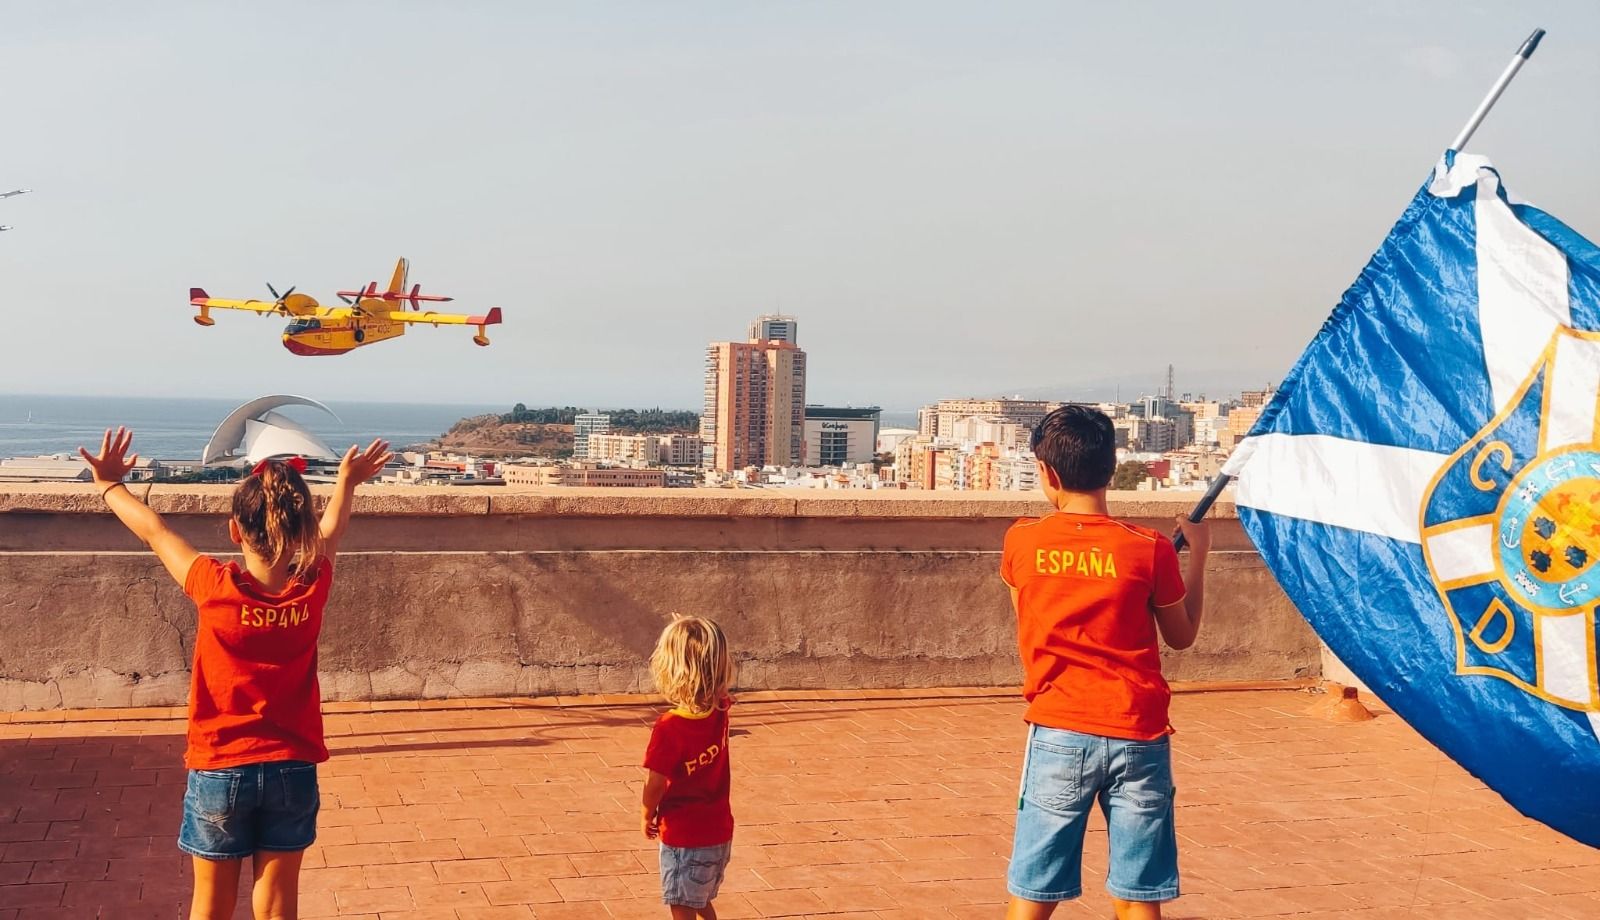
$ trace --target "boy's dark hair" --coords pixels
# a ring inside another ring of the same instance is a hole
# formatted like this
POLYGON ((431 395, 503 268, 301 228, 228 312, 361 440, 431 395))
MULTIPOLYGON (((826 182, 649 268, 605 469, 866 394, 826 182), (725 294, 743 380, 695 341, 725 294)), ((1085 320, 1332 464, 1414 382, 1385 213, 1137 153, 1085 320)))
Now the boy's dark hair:
POLYGON ((1054 471, 1062 489, 1075 492, 1091 492, 1107 487, 1116 468, 1115 430, 1112 421, 1105 413, 1087 406, 1065 405, 1049 413, 1032 432, 1031 445, 1034 455, 1054 471))

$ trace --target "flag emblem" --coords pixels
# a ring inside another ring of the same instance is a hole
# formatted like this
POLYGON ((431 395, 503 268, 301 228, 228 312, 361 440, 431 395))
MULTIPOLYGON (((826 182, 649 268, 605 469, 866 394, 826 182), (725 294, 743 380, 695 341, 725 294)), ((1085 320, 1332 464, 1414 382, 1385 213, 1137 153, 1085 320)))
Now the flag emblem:
POLYGON ((1424 497, 1421 533, 1425 559, 1456 633, 1456 675, 1497 677, 1548 702, 1588 713, 1600 712, 1595 653, 1596 608, 1600 602, 1600 444, 1595 440, 1600 411, 1595 399, 1600 338, 1564 328, 1555 333, 1540 360, 1508 405, 1444 464, 1424 497), (1572 395, 1586 399, 1587 405, 1552 405, 1572 395))

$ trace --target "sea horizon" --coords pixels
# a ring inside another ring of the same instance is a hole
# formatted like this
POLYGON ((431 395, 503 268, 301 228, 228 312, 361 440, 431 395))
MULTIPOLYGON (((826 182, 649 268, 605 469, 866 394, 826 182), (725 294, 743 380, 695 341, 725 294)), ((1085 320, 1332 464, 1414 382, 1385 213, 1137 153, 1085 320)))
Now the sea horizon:
MULTIPOLYGON (((240 405, 250 400, 213 397, 167 397, 0 394, 0 458, 63 455, 74 456, 79 445, 95 449, 105 429, 125 425, 134 431, 133 451, 152 459, 198 459, 217 426, 240 405)), ((463 417, 510 410, 511 405, 396 403, 354 400, 319 400, 335 414, 336 419, 312 407, 292 406, 278 410, 306 426, 335 450, 381 438, 398 447, 421 445, 437 438, 463 417)))
MULTIPOLYGON (((106 429, 125 425, 134 431, 133 450, 150 459, 197 460, 218 425, 247 398, 197 397, 92 396, 39 394, 0 394, 0 458, 75 455, 80 445, 94 450, 106 429)), ((463 417, 509 412, 519 400, 512 400, 501 406, 472 403, 407 403, 363 400, 319 400, 337 415, 334 419, 312 407, 292 406, 278 410, 306 426, 335 450, 381 438, 398 448, 420 446, 435 440, 463 417)), ((915 427, 915 412, 884 412, 882 427, 915 427)))

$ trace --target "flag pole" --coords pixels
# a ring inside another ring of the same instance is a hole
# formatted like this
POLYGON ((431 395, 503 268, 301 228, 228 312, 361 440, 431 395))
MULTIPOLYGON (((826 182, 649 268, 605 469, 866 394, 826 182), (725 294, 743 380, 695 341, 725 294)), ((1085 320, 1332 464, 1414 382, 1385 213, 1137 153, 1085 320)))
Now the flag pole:
POLYGON ((1448 149, 1461 152, 1480 125, 1512 80, 1535 51, 1546 32, 1541 28, 1536 28, 1525 41, 1452 143, 1448 149))
MULTIPOLYGON (((1461 152, 1504 92, 1508 85, 1536 50, 1546 31, 1537 27, 1522 44, 1512 59, 1467 121, 1448 149, 1461 152)), ((1200 522, 1235 477, 1220 472, 1188 517, 1191 522, 1200 522)), ((1185 547, 1186 541, 1181 532, 1174 536, 1174 545, 1179 551, 1185 547)))

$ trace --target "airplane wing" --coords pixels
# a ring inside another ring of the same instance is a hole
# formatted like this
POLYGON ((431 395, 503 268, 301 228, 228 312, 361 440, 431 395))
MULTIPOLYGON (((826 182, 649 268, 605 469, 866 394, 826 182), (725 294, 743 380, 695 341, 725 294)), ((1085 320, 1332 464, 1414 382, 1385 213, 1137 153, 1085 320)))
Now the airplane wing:
POLYGON ((201 288, 191 288, 191 305, 199 307, 230 309, 250 311, 263 314, 288 313, 274 302, 253 300, 237 300, 212 298, 201 288))
POLYGON ((429 311, 424 312, 382 311, 370 314, 376 318, 388 321, 433 325, 468 325, 483 326, 501 323, 501 308, 493 307, 487 314, 472 316, 457 314, 448 314, 429 311))
POLYGON ((281 305, 275 301, 219 299, 210 297, 202 288, 191 288, 190 293, 192 306, 210 309, 216 308, 249 311, 261 314, 279 314, 287 316, 323 315, 328 311, 319 309, 316 300, 304 294, 290 294, 281 305))

